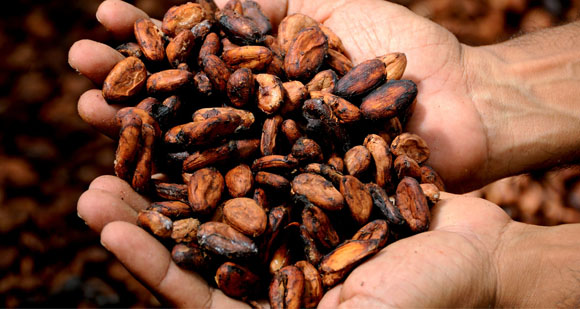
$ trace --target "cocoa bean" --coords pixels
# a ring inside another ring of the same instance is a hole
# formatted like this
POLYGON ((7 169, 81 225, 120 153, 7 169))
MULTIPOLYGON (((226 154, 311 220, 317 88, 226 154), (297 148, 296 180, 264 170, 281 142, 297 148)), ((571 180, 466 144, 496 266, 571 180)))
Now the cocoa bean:
POLYGON ((226 262, 216 269, 215 281, 219 289, 227 295, 231 297, 242 298, 255 295, 259 286, 260 277, 253 273, 250 269, 232 262, 226 262))
POLYGON ((250 157, 259 149, 259 139, 252 139, 250 140, 238 140, 230 141, 220 146, 214 148, 210 148, 205 150, 197 151, 188 156, 183 162, 183 170, 187 172, 208 166, 216 163, 220 163, 233 157, 236 157, 242 159, 250 157))
POLYGON ((128 57, 117 63, 109 73, 104 81, 102 90, 103 96, 106 100, 114 101, 114 102, 127 100, 133 97, 143 89, 147 79, 147 71, 143 62, 135 57, 128 57))
POLYGON ((267 47, 259 46, 240 46, 242 47, 233 48, 226 51, 221 56, 223 60, 228 66, 234 70, 241 68, 247 68, 255 72, 264 70, 270 63, 273 57, 273 53, 267 47))
POLYGON ((387 242, 389 233, 388 225, 386 221, 381 219, 373 220, 358 230, 352 238, 354 240, 378 240, 378 247, 381 248, 385 246, 387 242))
POLYGON ((303 29, 298 33, 288 48, 284 61, 284 70, 289 79, 306 80, 313 76, 318 70, 323 63, 328 51, 328 42, 326 37, 322 31, 317 26, 303 29))
POLYGON ((212 212, 216 207, 221 198, 224 187, 224 180, 222 175, 216 169, 210 168, 204 168, 194 172, 191 177, 188 186, 188 191, 189 203, 192 209, 195 213, 208 214, 212 212))
POLYGON ((197 239, 200 246, 216 254, 232 259, 246 258, 257 255, 257 247, 252 240, 232 227, 225 223, 215 222, 210 221, 202 224, 199 228, 197 235, 197 239))
POLYGON ((292 113, 300 109, 303 101, 305 100, 308 94, 307 89, 304 84, 299 81, 290 81, 282 84, 284 91, 285 96, 283 105, 280 110, 280 114, 287 115, 292 113))
POLYGON ((426 161, 429 157, 430 151, 425 141, 419 136, 415 134, 409 133, 403 133, 395 138, 391 144, 391 151, 395 156, 403 155, 407 155, 418 163, 420 164, 426 161))
POLYGON ((154 186, 155 192, 157 196, 165 200, 175 201, 188 202, 188 189, 186 184, 167 183, 165 182, 155 181, 154 186))
POLYGON ((253 162, 252 167, 252 171, 271 170, 290 170, 294 168, 298 165, 298 160, 292 156, 272 155, 268 155, 270 156, 265 156, 257 159, 253 162))
POLYGON ((335 249, 324 257, 320 263, 319 268, 323 285, 328 288, 333 287, 346 277, 351 270, 365 259, 378 251, 378 240, 348 240, 340 245, 335 249))
POLYGON ((373 183, 367 183, 366 186, 372 198, 374 206, 378 208, 385 217, 389 225, 398 229, 406 224, 405 218, 401 214, 398 207, 396 207, 393 205, 384 189, 373 183))
POLYGON ((137 218, 137 225, 148 231, 152 234, 160 238, 169 238, 171 235, 173 226, 173 222, 167 217, 158 212, 150 210, 146 210, 140 212, 137 218))
POLYGON ((280 23, 278 27, 278 33, 277 37, 280 47, 284 53, 285 56, 291 44, 297 35, 302 29, 313 26, 317 26, 320 24, 310 17, 302 14, 297 13, 286 16, 280 23))
POLYGON ((148 210, 153 210, 158 212, 173 220, 183 219, 184 218, 191 217, 193 214, 191 207, 187 204, 183 202, 179 201, 161 201, 159 202, 155 202, 151 204, 148 210))
POLYGON ((347 74, 353 67, 351 60, 343 54, 333 49, 329 49, 326 61, 326 64, 332 69, 341 77, 347 74))
POLYGON ((291 119, 287 119, 282 122, 281 126, 281 130, 284 134, 286 137, 290 145, 294 145, 295 142, 302 137, 303 137, 303 135, 295 121, 291 119))
POLYGON ((205 58, 210 55, 218 55, 221 48, 221 42, 218 35, 214 32, 210 32, 205 38, 199 50, 198 57, 198 65, 202 67, 205 58))
POLYGON ((344 199, 349 208, 352 217, 358 225, 363 225, 367 223, 370 217, 373 204, 372 198, 364 184, 355 177, 347 175, 343 177, 340 183, 340 192, 344 197, 344 199))
POLYGON ((364 98, 360 107, 364 117, 372 120, 387 119, 396 116, 403 115, 411 105, 415 99, 417 94, 417 89, 415 83, 409 80, 391 80, 376 89, 364 98))
POLYGON ((421 189, 427 198, 429 202, 429 206, 431 207, 437 203, 439 201, 440 197, 440 192, 439 188, 435 185, 431 183, 421 183, 420 185, 421 189))
POLYGON ((421 169, 418 163, 414 160, 408 156, 403 154, 396 157, 394 161, 394 168, 398 178, 401 179, 404 177, 412 177, 416 179, 421 179, 421 169))
POLYGON ((385 140, 378 135, 374 134, 369 134, 365 139, 363 144, 369 151, 373 159, 375 168, 375 180, 376 184, 380 187, 384 187, 391 183, 391 174, 392 158, 389 150, 389 146, 385 140))
POLYGON ((238 107, 242 107, 246 105, 253 98, 255 90, 255 79, 253 74, 251 70, 247 68, 240 68, 232 73, 229 78, 227 84, 227 94, 230 101, 233 106, 238 107))
POLYGON ((336 86, 336 90, 334 93, 339 96, 346 98, 358 97, 368 93, 383 83, 386 77, 385 72, 386 69, 384 63, 378 59, 373 59, 362 62, 354 67, 339 80, 336 86))
POLYGON ((263 125, 261 138, 260 149, 263 156, 267 156, 275 154, 276 149, 276 143, 279 129, 283 120, 281 116, 277 115, 270 118, 265 119, 263 125))
POLYGON ((283 268, 275 274, 269 288, 269 292, 270 306, 274 309, 278 308, 297 309, 301 308, 301 301, 304 289, 304 276, 301 270, 295 266, 290 265, 283 268))
POLYGON ((300 162, 319 162, 323 160, 323 155, 322 150, 319 144, 314 141, 314 140, 302 137, 297 140, 292 147, 291 152, 293 157, 297 159, 300 162))
POLYGON ((405 53, 394 52, 396 53, 391 53, 378 57, 384 63, 386 67, 386 75, 388 81, 393 80, 397 80, 401 79, 406 67, 407 63, 407 59, 405 53))
POLYGON ((340 240, 338 235, 331 223, 327 215, 319 208, 312 205, 303 208, 302 215, 302 224, 305 228, 307 232, 325 248, 333 248, 339 244, 340 240))
POLYGON ((299 195, 303 196, 314 205, 330 211, 340 210, 344 205, 344 199, 342 194, 334 187, 332 183, 321 176, 310 173, 304 173, 297 176, 292 180, 291 185, 292 189, 291 193, 294 195, 299 195))
POLYGON ((182 219, 173 222, 173 226, 172 230, 171 237, 176 243, 188 243, 197 240, 197 232, 201 223, 198 219, 190 218, 182 219))
POLYGON ((332 93, 335 89, 338 78, 336 74, 333 70, 329 69, 327 70, 321 71, 314 76, 306 86, 309 93, 315 91, 319 91, 323 92, 332 93))
POLYGON ((192 32, 188 30, 183 30, 176 35, 169 43, 166 48, 166 52, 167 58, 169 62, 173 67, 177 68, 179 64, 186 62, 191 53, 195 43, 195 38, 192 32))
POLYGON ((443 180, 435 170, 431 167, 427 165, 423 165, 422 167, 421 165, 421 183, 428 183, 433 184, 441 191, 445 191, 445 186, 443 180))
POLYGON ((190 31, 193 27, 199 23, 205 18, 205 14, 204 10, 200 4, 188 2, 188 3, 182 5, 171 7, 164 16, 162 24, 162 29, 164 33, 170 36, 174 36, 185 30, 190 31))
POLYGON ((299 261, 295 263, 296 267, 301 270, 304 276, 304 290, 301 301, 303 307, 308 308, 315 308, 318 304, 322 298, 323 294, 323 288, 321 279, 318 270, 310 263, 306 261, 299 261))
POLYGON ((404 177, 397 187, 396 194, 396 205, 402 215, 405 219, 410 230, 416 233, 428 230, 430 221, 430 214, 427 200, 418 183, 414 178, 408 177, 404 177))
POLYGON ((190 72, 182 70, 176 69, 172 69, 170 70, 160 71, 149 76, 147 80, 147 90, 149 94, 166 93, 174 92, 183 88, 191 86, 193 83, 193 79, 194 75, 190 72))
POLYGON ((263 12, 260 6, 257 2, 251 0, 247 0, 242 3, 243 15, 247 18, 254 22, 262 35, 266 35, 272 31, 272 25, 269 19, 263 12))
POLYGON ((136 40, 140 47, 144 55, 148 60, 153 61, 161 61, 165 59, 165 55, 164 40, 162 32, 149 18, 140 18, 135 21, 134 26, 134 33, 136 40))
POLYGON ((225 222, 244 234, 252 237, 256 237, 264 233, 266 229, 268 220, 264 209, 252 199, 243 197, 228 200, 224 203, 223 212, 225 222))
POLYGON ((284 102, 284 90, 280 78, 274 75, 264 73, 262 74, 258 74, 255 76, 256 80, 259 85, 258 94, 258 108, 263 112, 269 115, 276 113, 284 102))
POLYGON ((227 83, 231 73, 228 67, 220 58, 212 54, 208 54, 203 60, 203 69, 212 83, 212 88, 222 93, 227 89, 227 83))
POLYGON ((275 190, 283 192, 290 187, 290 183, 285 177, 271 173, 262 171, 256 172, 255 180, 256 184, 259 184, 263 186, 266 186, 275 190))
POLYGON ((236 197, 243 197, 247 195, 253 187, 254 179, 252 172, 249 166, 245 164, 241 164, 228 171, 225 177, 225 183, 230 195, 235 198, 236 197))
POLYGON ((348 174, 356 177, 360 177, 369 168, 371 161, 371 154, 367 148, 363 145, 359 145, 352 148, 345 153, 344 158, 344 163, 348 174))
POLYGON ((361 112, 359 108, 353 104, 342 98, 327 92, 321 91, 310 91, 310 97, 315 99, 319 98, 323 100, 325 104, 331 108, 333 113, 336 117, 340 123, 344 124, 357 122, 361 117, 361 112))
POLYGON ((249 45, 260 43, 264 40, 264 38, 257 24, 252 20, 243 16, 240 14, 232 10, 222 10, 216 13, 216 18, 222 29, 234 43, 249 45))

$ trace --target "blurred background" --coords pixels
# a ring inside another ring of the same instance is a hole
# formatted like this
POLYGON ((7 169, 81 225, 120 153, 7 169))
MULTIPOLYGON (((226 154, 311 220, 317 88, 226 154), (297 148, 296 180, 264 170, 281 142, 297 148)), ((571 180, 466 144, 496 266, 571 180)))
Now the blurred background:
MULTIPOLYGON (((11 0, 11 8, 0 11, 0 158, 0 307, 156 307, 160 304, 141 284, 131 277, 121 264, 100 245, 98 235, 90 230, 77 215, 75 202, 95 177, 104 174, 112 174, 114 143, 82 122, 77 114, 76 101, 83 92, 93 87, 90 81, 76 73, 67 64, 68 48, 77 40, 86 38, 104 42, 114 46, 118 45, 93 17, 101 0, 53 0, 49 1, 11 0)), ((451 30, 463 42, 473 45, 493 44, 523 33, 568 22, 579 17, 580 0, 396 0, 401 4, 451 30)), ((546 171, 501 180, 471 194, 486 198, 501 206, 516 220, 541 225, 580 222, 580 167, 567 167, 552 171, 546 171)), ((186 1, 164 0, 136 0, 131 2, 158 19, 169 7, 186 1)))

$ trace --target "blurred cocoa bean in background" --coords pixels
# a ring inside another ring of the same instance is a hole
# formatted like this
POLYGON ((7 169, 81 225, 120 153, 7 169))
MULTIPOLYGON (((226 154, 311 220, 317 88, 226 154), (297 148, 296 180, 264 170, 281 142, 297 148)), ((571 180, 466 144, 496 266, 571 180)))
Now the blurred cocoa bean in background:
MULTIPOLYGON (((76 214, 76 201, 93 179, 102 174, 113 174, 114 143, 85 124, 77 114, 76 101, 83 92, 93 87, 90 81, 70 69, 67 62, 68 49, 77 40, 87 38, 115 46, 119 43, 94 19, 100 0, 60 0, 46 1, 19 0, 11 2, 11 9, 0 11, 0 158, 0 307, 156 307, 160 304, 140 283, 135 280, 115 258, 99 245, 98 235, 90 230, 76 214)), ((395 0, 420 15, 431 19, 455 33, 462 42, 473 45, 493 44, 522 33, 575 20, 580 12, 580 0, 395 0)), ((580 166, 553 170, 501 180, 471 194, 486 198, 502 207, 516 220, 535 224, 550 225, 580 221, 580 166)), ((128 0, 156 18, 162 18, 169 7, 186 2, 174 0, 128 0)))

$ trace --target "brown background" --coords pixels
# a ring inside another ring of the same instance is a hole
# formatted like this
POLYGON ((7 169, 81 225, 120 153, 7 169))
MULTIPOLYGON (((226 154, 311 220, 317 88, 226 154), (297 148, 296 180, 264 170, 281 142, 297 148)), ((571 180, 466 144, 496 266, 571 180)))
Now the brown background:
MULTIPOLYGON (((76 100, 84 91, 93 87, 89 81, 72 70, 67 63, 67 50, 77 40, 86 38, 118 45, 93 17, 101 0, 61 0, 43 1, 21 0, 11 1, 12 9, 0 12, 0 147, 0 292, 0 307, 149 307, 160 305, 114 258, 100 246, 98 235, 88 229, 76 214, 76 201, 92 180, 99 175, 112 173, 114 144, 81 121, 76 112, 76 100)), ((464 42, 475 45, 495 43, 524 32, 572 20, 578 16, 580 1, 484 0, 398 0, 419 14, 430 18, 450 29, 464 42)), ((484 196, 501 205, 515 218, 525 222, 550 225, 565 222, 580 222, 580 172, 577 168, 556 172, 543 172, 502 181, 474 194, 484 196)), ((129 0, 159 19, 165 10, 179 1, 129 0)))

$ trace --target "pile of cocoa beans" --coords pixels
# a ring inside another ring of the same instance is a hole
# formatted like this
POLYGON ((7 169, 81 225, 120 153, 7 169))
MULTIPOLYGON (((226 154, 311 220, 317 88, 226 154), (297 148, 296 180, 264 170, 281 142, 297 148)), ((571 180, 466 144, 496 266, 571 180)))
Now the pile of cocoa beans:
POLYGON ((407 61, 403 53, 391 53, 353 66, 340 39, 328 28, 307 16, 296 14, 285 17, 272 37, 272 25, 256 2, 232 0, 221 10, 210 0, 200 0, 173 7, 166 13, 160 26, 150 19, 138 19, 134 25, 135 40, 116 48, 126 57, 113 68, 104 82, 103 95, 108 102, 125 104, 115 118, 121 129, 114 165, 116 174, 154 202, 139 214, 137 223, 151 233, 171 250, 174 261, 182 267, 199 273, 229 296, 257 305, 256 300, 268 297, 273 308, 315 307, 325 291, 343 280, 353 268, 391 242, 429 229, 429 207, 437 201, 443 182, 435 171, 424 163, 431 153, 424 140, 417 135, 403 132, 403 128, 412 111, 418 88, 412 80, 401 80, 407 61))

